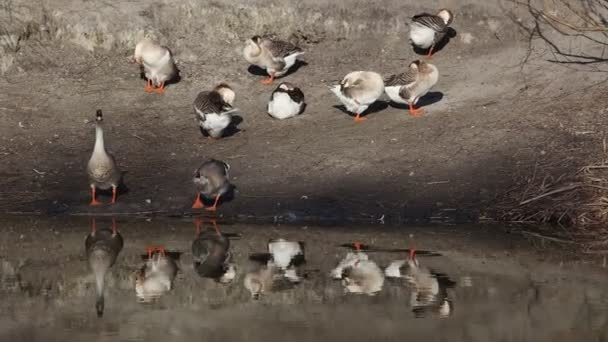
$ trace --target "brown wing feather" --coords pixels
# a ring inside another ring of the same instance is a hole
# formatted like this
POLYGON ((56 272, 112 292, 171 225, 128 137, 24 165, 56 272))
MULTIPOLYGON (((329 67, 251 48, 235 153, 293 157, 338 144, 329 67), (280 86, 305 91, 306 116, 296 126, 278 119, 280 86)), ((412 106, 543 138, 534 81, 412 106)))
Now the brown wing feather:
POLYGON ((270 51, 273 57, 277 58, 283 58, 294 53, 298 52, 302 52, 302 49, 293 44, 288 42, 275 39, 272 39, 265 37, 262 42, 262 46, 270 51))
POLYGON ((398 86, 408 85, 413 83, 417 80, 418 74, 418 70, 408 69, 407 71, 402 73, 389 76, 384 80, 385 86, 398 86))

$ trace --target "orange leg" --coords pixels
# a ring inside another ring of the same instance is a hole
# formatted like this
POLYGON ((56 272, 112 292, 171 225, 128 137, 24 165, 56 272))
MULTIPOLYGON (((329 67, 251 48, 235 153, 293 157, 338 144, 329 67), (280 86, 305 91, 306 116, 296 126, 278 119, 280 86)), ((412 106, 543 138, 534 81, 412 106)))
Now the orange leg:
POLYGON ((410 260, 414 260, 415 258, 415 248, 412 246, 409 250, 409 258, 410 260))
POLYGON ((354 117, 354 121, 358 123, 367 120, 367 118, 361 117, 361 114, 359 113, 357 113, 355 119, 354 117))
POLYGON ((355 241, 354 246, 356 250, 356 251, 360 251, 361 249, 361 244, 360 242, 356 242, 355 241))
POLYGON ((152 87, 152 82, 149 78, 147 81, 147 84, 145 88, 145 92, 153 92, 154 90, 153 85, 152 87))
POLYGON ((201 230, 201 226, 203 223, 203 222, 202 218, 198 217, 194 221, 196 229, 196 233, 197 235, 200 234, 201 230))
POLYGON ((422 115, 424 112, 424 110, 420 109, 415 109, 413 103, 414 102, 409 102, 409 109, 410 115, 417 117, 422 115))
POLYGON ((111 204, 115 204, 117 200, 117 188, 116 186, 112 186, 112 199, 111 204))
POLYGON ((91 200, 90 205, 93 206, 101 205, 102 203, 98 201, 97 202, 96 195, 96 190, 95 186, 91 186, 91 200))
POLYGON ((428 53, 427 53, 426 57, 430 59, 430 57, 431 59, 433 55, 434 43, 430 48, 428 53))
POLYGON ((164 247, 162 246, 158 246, 160 247, 156 247, 156 250, 160 252, 162 256, 165 256, 166 255, 166 251, 164 247))
POLYGON ((215 201, 212 207, 209 207, 205 209, 208 211, 216 211, 218 202, 219 202, 220 196, 219 194, 218 194, 215 199, 215 201))
POLYGON ((200 196, 200 192, 198 192, 197 195, 196 199, 192 206, 193 209, 203 208, 204 206, 201 200, 200 196))
POLYGON ((165 91, 165 82, 161 82, 160 87, 155 89, 156 93, 161 94, 163 94, 165 91))
POLYGON ((155 249, 155 248, 150 246, 146 248, 147 253, 148 257, 148 259, 151 259, 153 253, 155 249))
POLYGON ((269 78, 266 79, 261 81, 262 84, 268 85, 273 83, 275 75, 274 72, 271 72, 269 78))
POLYGON ((222 235, 217 224, 217 223, 215 219, 212 219, 211 221, 213 225, 214 229, 215 230, 217 235, 220 236, 222 235))

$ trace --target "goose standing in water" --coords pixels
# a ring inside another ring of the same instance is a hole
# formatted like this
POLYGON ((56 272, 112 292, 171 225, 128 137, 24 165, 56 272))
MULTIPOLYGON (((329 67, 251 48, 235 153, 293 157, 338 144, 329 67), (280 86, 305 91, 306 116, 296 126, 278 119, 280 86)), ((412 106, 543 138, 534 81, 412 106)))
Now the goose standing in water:
POLYGON ((89 177, 91 192, 91 199, 90 206, 99 205, 102 203, 96 200, 96 189, 108 190, 112 189, 112 204, 116 203, 117 197, 117 190, 122 180, 122 173, 116 164, 114 156, 107 152, 105 146, 103 127, 103 115, 101 110, 97 110, 96 114, 95 133, 95 142, 94 149, 87 165, 87 172, 89 177))
POLYGON ((360 116, 368 109, 368 107, 377 101, 384 91, 384 83, 382 77, 378 73, 367 71, 355 71, 346 75, 339 85, 332 86, 330 89, 340 100, 349 112, 356 114, 354 118, 355 122, 361 122, 367 119, 360 116))
POLYGON ((228 237, 220 232, 215 220, 212 220, 214 231, 205 230, 201 233, 201 227, 202 221, 198 218, 196 221, 197 238, 192 242, 192 252, 194 263, 194 267, 197 273, 202 277, 211 278, 221 283, 226 284, 231 282, 236 277, 236 270, 234 264, 230 264, 231 254, 229 251, 230 245, 230 241, 228 237))
POLYGON ((248 62, 265 70, 268 74, 269 78, 261 82, 264 84, 270 84, 274 81, 275 77, 279 77, 287 73, 291 67, 295 64, 297 57, 304 53, 302 49, 293 44, 267 36, 260 36, 256 35, 247 41, 243 53, 245 58, 248 62))
POLYGON ((142 66, 147 82, 145 92, 155 92, 160 94, 165 92, 165 83, 177 77, 178 71, 170 50, 166 47, 162 46, 148 38, 145 38, 136 45, 135 51, 133 57, 134 61, 142 66))
POLYGON ((435 15, 424 13, 413 16, 410 25, 410 41, 416 46, 423 49, 429 49, 427 57, 432 57, 435 45, 441 41, 446 35, 448 33, 449 27, 453 19, 453 15, 448 9, 442 9, 435 15))
POLYGON ((200 92, 197 96, 193 105, 200 127, 209 134, 210 138, 215 139, 220 138, 223 134, 224 130, 229 126, 232 120, 231 112, 232 113, 238 110, 232 107, 235 98, 235 94, 231 87, 224 83, 220 83, 213 90, 200 92))
POLYGON ((148 257, 144 265, 136 274, 135 285, 136 296, 143 302, 149 302, 160 297, 165 293, 171 290, 173 286, 173 282, 177 273, 177 265, 171 256, 167 255, 166 250, 162 247, 148 247, 147 252, 148 257))
POLYGON ((85 249, 89 265, 95 276, 96 301, 95 305, 98 317, 102 317, 104 310, 104 293, 105 275, 115 262, 118 255, 123 247, 123 239, 117 230, 114 218, 112 221, 112 229, 96 229, 95 218, 92 221, 92 232, 86 237, 85 244, 85 249))
POLYGON ((193 181, 197 191, 197 196, 192 208, 203 208, 204 206, 201 200, 201 192, 205 198, 215 198, 213 206, 206 208, 209 211, 216 211, 220 197, 225 194, 231 189, 231 185, 229 181, 229 173, 230 167, 227 163, 212 159, 204 162, 195 172, 193 181))
POLYGON ((425 110, 419 109, 415 109, 414 106, 422 96, 423 96, 438 82, 438 69, 432 64, 418 60, 411 63, 406 71, 402 73, 389 76, 385 80, 385 92, 393 102, 409 105, 409 111, 411 116, 419 116, 423 114, 425 110))

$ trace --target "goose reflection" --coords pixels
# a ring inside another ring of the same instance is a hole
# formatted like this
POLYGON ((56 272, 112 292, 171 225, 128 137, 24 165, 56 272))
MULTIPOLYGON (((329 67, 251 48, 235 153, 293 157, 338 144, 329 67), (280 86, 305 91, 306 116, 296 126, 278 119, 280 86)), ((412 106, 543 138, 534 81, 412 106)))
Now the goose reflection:
POLYGON ((421 265, 416 256, 416 251, 411 247, 408 259, 402 260, 395 260, 386 268, 385 273, 387 277, 392 278, 403 279, 410 285, 411 289, 410 304, 416 317, 420 317, 432 314, 442 317, 447 317, 451 315, 453 311, 453 303, 448 297, 447 289, 454 287, 456 283, 450 279, 447 275, 435 271, 421 265))
POLYGON ((161 297, 165 293, 171 290, 177 273, 177 267, 175 259, 179 258, 179 253, 175 252, 167 252, 164 247, 148 247, 146 256, 145 263, 140 270, 136 273, 135 284, 136 295, 140 302, 150 302, 161 297))
POLYGON ((250 256, 250 260, 254 261, 257 265, 257 269, 246 274, 244 281, 245 288, 250 292, 253 299, 258 299, 267 292, 277 292, 292 289, 297 284, 301 282, 304 276, 302 267, 305 263, 304 243, 299 241, 290 241, 280 238, 269 240, 266 253, 255 253, 250 256))
POLYGON ((344 288, 346 293, 364 294, 372 296, 381 291, 384 283, 384 275, 381 269, 375 262, 371 261, 366 253, 362 252, 360 242, 353 245, 355 252, 349 252, 331 272, 331 277, 335 279, 340 279, 344 288))
POLYGON ((117 229, 115 220, 112 219, 112 229, 97 229, 95 219, 91 220, 91 231, 85 241, 85 248, 88 261, 90 268, 93 272, 95 277, 96 301, 95 306, 98 317, 102 317, 104 312, 104 295, 105 275, 115 262, 118 255, 123 247, 123 239, 117 229))
POLYGON ((215 220, 211 220, 214 230, 200 230, 203 223, 202 219, 195 219, 197 236, 192 245, 193 264, 196 271, 201 277, 210 278, 224 284, 227 284, 233 281, 236 275, 236 269, 235 264, 231 263, 230 242, 228 235, 221 233, 215 220))

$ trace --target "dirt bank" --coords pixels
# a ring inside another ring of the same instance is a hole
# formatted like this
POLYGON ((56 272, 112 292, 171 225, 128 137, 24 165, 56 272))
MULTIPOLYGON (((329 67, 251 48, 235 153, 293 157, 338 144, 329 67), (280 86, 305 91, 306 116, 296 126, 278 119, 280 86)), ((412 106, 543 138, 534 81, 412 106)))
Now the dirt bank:
POLYGON ((531 24, 524 11, 514 9, 507 3, 495 1, 433 1, 424 8, 412 1, 385 1, 381 7, 354 0, 335 5, 319 1, 243 2, 231 5, 213 1, 194 4, 189 2, 137 1, 113 5, 76 0, 45 2, 35 7, 14 0, 10 30, 17 39, 0 84, 1 145, 0 208, 5 212, 58 213, 129 213, 188 214, 193 195, 189 177, 202 159, 212 157, 230 162, 237 191, 234 201, 222 204, 221 214, 230 218, 278 220, 379 220, 396 223, 423 220, 464 221, 491 216, 496 197, 516 184, 514 177, 531 172, 538 159, 565 160, 574 164, 596 151, 597 141, 606 122, 605 74, 577 65, 564 65, 547 62, 552 53, 543 44, 529 41, 517 23, 531 24), (456 36, 432 59, 440 71, 440 81, 425 101, 426 116, 412 119, 403 109, 381 102, 361 125, 333 106, 340 104, 326 88, 352 70, 367 69, 387 74, 400 71, 416 56, 407 42, 407 18, 420 11, 444 6, 454 9, 456 36), (297 41, 306 49, 305 64, 285 79, 303 88, 309 106, 303 116, 281 123, 265 115, 265 105, 272 88, 260 85, 260 76, 252 75, 240 54, 243 39, 260 32, 274 32, 297 41), (126 173, 127 191, 116 206, 88 209, 88 188, 84 168, 93 144, 92 117, 98 107, 106 112, 108 144, 126 173), (196 93, 224 80, 235 88, 242 119, 238 133, 214 143, 202 137, 194 121, 191 105, 196 93), (126 62, 136 40, 149 33, 173 48, 183 78, 163 95, 145 93, 137 68, 126 62))

